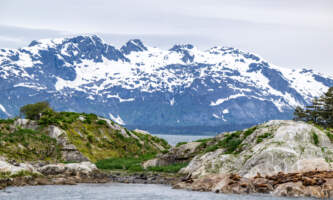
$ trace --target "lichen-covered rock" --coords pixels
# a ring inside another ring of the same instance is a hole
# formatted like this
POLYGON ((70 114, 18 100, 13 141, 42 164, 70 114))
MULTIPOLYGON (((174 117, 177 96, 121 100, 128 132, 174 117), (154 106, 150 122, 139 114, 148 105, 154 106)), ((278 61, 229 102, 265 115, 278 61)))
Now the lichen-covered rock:
POLYGON ((14 186, 37 185, 57 185, 61 184, 72 185, 78 183, 104 183, 110 180, 107 177, 104 173, 100 172, 94 164, 90 162, 86 162, 66 164, 61 163, 55 164, 48 164, 41 167, 35 166, 28 163, 18 163, 17 166, 11 164, 3 160, 0 160, 0 190, 8 186, 14 186))
POLYGON ((15 120, 13 125, 15 126, 13 127, 20 127, 22 128, 35 130, 39 127, 38 123, 36 121, 27 119, 22 119, 20 118, 15 120))
POLYGON ((61 163, 57 164, 52 164, 46 165, 40 168, 38 168, 38 171, 42 174, 47 176, 48 175, 61 175, 65 174, 70 175, 89 175, 98 169, 97 168, 94 163, 88 162, 82 162, 80 163, 75 163, 65 164, 61 163))
POLYGON ((62 146, 61 151, 63 160, 66 161, 75 162, 79 162, 88 161, 88 159, 79 151, 78 150, 75 145, 72 144, 69 140, 67 135, 65 131, 58 127, 53 125, 49 125, 46 129, 49 136, 57 140, 58 143, 62 146))
POLYGON ((21 172, 25 172, 38 173, 38 172, 31 164, 27 163, 16 163, 15 165, 10 163, 5 160, 5 158, 0 157, 0 173, 8 173, 9 175, 13 175, 17 174, 21 172))
MULTIPOLYGON (((236 173, 247 178, 254 177, 258 172, 264 175, 272 175, 281 172, 287 173, 314 170, 332 170, 333 152, 333 145, 330 139, 325 132, 312 125, 303 122, 275 120, 257 126, 256 130, 245 138, 239 145, 237 153, 232 153, 226 154, 223 148, 194 157, 187 167, 182 169, 180 173, 185 173, 190 174, 194 177, 198 177, 209 174, 226 173, 236 173)), ((218 135, 222 139, 224 138, 224 135, 218 135)))

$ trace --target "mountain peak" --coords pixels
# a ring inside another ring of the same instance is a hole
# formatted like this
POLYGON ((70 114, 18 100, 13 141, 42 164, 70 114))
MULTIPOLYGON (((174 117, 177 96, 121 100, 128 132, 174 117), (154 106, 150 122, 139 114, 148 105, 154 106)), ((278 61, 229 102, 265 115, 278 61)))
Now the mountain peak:
POLYGON ((194 58, 194 55, 191 55, 193 54, 188 51, 192 49, 195 47, 191 44, 186 44, 178 45, 179 44, 175 45, 170 49, 168 50, 171 51, 176 52, 182 54, 183 54, 182 60, 184 63, 193 62, 194 58))
POLYGON ((102 39, 96 35, 88 35, 86 36, 81 35, 73 37, 69 38, 65 38, 66 42, 70 42, 82 44, 87 44, 92 43, 94 45, 99 45, 104 43, 102 39))
POLYGON ((189 50, 194 48, 195 47, 191 44, 178 44, 174 45, 171 49, 168 50, 170 51, 181 52, 185 50, 189 50))
POLYGON ((137 39, 131 39, 133 40, 129 40, 125 45, 120 48, 121 52, 127 55, 131 53, 131 52, 135 52, 146 51, 147 49, 144 45, 141 40, 137 39))

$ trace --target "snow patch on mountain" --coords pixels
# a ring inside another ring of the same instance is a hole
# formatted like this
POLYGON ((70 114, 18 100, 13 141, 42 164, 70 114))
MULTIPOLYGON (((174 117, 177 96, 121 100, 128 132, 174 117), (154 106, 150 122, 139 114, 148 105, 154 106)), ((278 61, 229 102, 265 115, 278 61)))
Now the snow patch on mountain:
POLYGON ((218 99, 214 102, 212 102, 211 101, 210 106, 216 106, 221 104, 225 102, 225 101, 229 101, 229 100, 238 98, 239 97, 246 96, 243 94, 237 94, 233 95, 230 95, 230 96, 226 98, 222 98, 218 99))
POLYGON ((43 90, 48 88, 39 84, 27 82, 24 83, 24 82, 21 83, 16 84, 12 87, 16 88, 14 87, 24 87, 33 89, 38 90, 43 90))
POLYGON ((0 110, 8 116, 8 117, 12 115, 11 114, 10 115, 2 104, 0 104, 0 110))
POLYGON ((123 102, 130 102, 135 100, 135 98, 127 98, 129 99, 122 98, 118 95, 120 94, 113 95, 109 94, 105 97, 110 98, 114 98, 118 99, 120 103, 123 102))
POLYGON ((17 49, 0 49, 0 87, 2 91, 0 98, 7 100, 1 104, 8 109, 8 113, 15 115, 23 104, 46 99, 57 105, 59 109, 75 110, 81 112, 94 112, 105 117, 111 117, 121 123, 125 122, 130 125, 146 123, 147 126, 195 126, 199 125, 218 126, 233 123, 242 123, 253 124, 272 119, 291 119, 293 108, 308 105, 313 98, 322 94, 333 84, 333 77, 329 75, 324 75, 313 70, 283 68, 272 64, 255 54, 230 47, 215 47, 203 51, 190 44, 177 44, 168 50, 147 46, 137 39, 129 41, 119 49, 105 42, 96 35, 90 36, 77 36, 69 38, 47 39, 32 41, 28 47, 17 49), (118 115, 108 115, 111 111, 118 115), (12 102, 18 102, 14 106, 12 102))
POLYGON ((118 117, 116 117, 110 113, 109 112, 109 116, 112 120, 121 125, 125 125, 125 123, 119 115, 116 116, 118 117))

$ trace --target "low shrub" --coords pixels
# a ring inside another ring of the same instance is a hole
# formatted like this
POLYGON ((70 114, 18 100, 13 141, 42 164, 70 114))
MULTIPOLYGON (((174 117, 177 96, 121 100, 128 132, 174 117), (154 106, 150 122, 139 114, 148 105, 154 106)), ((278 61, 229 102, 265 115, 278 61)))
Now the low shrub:
POLYGON ((96 164, 96 166, 100 169, 104 169, 113 170, 117 169, 118 170, 140 171, 143 171, 143 169, 141 165, 141 163, 147 160, 151 159, 155 157, 155 154, 146 154, 148 155, 143 155, 138 157, 134 157, 116 158, 111 158, 97 161, 96 164))
POLYGON ((272 133, 267 132, 262 135, 257 136, 256 144, 257 142, 257 144, 262 142, 263 140, 263 139, 267 138, 272 137, 272 133))
POLYGON ((312 136, 314 143, 314 144, 318 146, 319 142, 319 140, 318 135, 314 132, 312 132, 312 136))
POLYGON ((105 120, 100 119, 99 121, 98 119, 96 123, 100 125, 105 125, 106 127, 107 123, 105 120))
POLYGON ((178 147, 184 144, 187 144, 187 142, 178 142, 176 145, 176 147, 178 147))

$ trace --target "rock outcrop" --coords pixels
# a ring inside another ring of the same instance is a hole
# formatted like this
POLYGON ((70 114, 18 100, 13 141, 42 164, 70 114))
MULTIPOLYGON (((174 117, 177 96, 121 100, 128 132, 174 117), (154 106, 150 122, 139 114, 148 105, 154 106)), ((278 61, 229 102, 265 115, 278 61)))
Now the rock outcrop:
POLYGON ((203 154, 200 154, 193 158, 187 167, 181 170, 182 173, 190 174, 194 177, 199 177, 208 174, 235 173, 248 178, 254 177, 258 173, 265 175, 273 175, 280 172, 289 173, 316 170, 332 170, 333 152, 333 144, 329 137, 330 133, 321 130, 312 125, 302 122, 274 120, 257 126, 253 133, 245 137, 241 135, 233 137, 232 135, 238 135, 234 133, 227 133, 217 136, 221 142, 228 137, 232 139, 228 143, 239 141, 236 152, 230 153, 226 153, 226 148, 218 148, 217 150, 203 154))
POLYGON ((9 186, 39 185, 69 184, 84 183, 103 183, 109 181, 106 175, 98 170, 94 164, 90 162, 86 162, 65 164, 61 163, 55 164, 48 164, 44 165, 41 163, 33 163, 35 164, 26 163, 12 164, 2 160, 0 162, 0 189, 9 186))
POLYGON ((58 143, 62 146, 61 151, 63 160, 73 162, 79 162, 88 161, 88 158, 83 155, 76 147, 76 146, 71 143, 65 131, 58 127, 53 125, 51 125, 46 128, 48 135, 52 138, 56 139, 58 143))
POLYGON ((197 179, 189 179, 174 185, 173 188, 178 189, 188 189, 198 191, 211 191, 217 193, 249 194, 252 193, 262 193, 271 194, 275 196, 304 197, 327 198, 333 198, 333 171, 308 171, 310 172, 298 173, 291 173, 285 174, 281 172, 276 175, 263 177, 258 173, 254 178, 248 178, 242 177, 236 174, 216 174, 207 175, 197 179))
POLYGON ((308 196, 320 198, 325 198, 332 197, 333 191, 332 179, 333 171, 333 143, 331 141, 333 134, 328 131, 303 122, 289 121, 273 120, 244 131, 233 132, 218 135, 214 139, 214 145, 194 157, 191 161, 188 166, 180 170, 181 173, 187 174, 187 179, 173 186, 176 188, 184 188, 201 191, 209 191, 225 193, 237 193, 241 194, 250 193, 268 193, 279 196, 308 196))
POLYGON ((190 161, 198 152, 198 148, 201 143, 199 142, 190 142, 179 146, 171 148, 167 153, 163 154, 159 154, 156 158, 149 160, 144 163, 143 164, 144 169, 145 168, 153 166, 164 166, 178 163, 182 163, 190 161))

